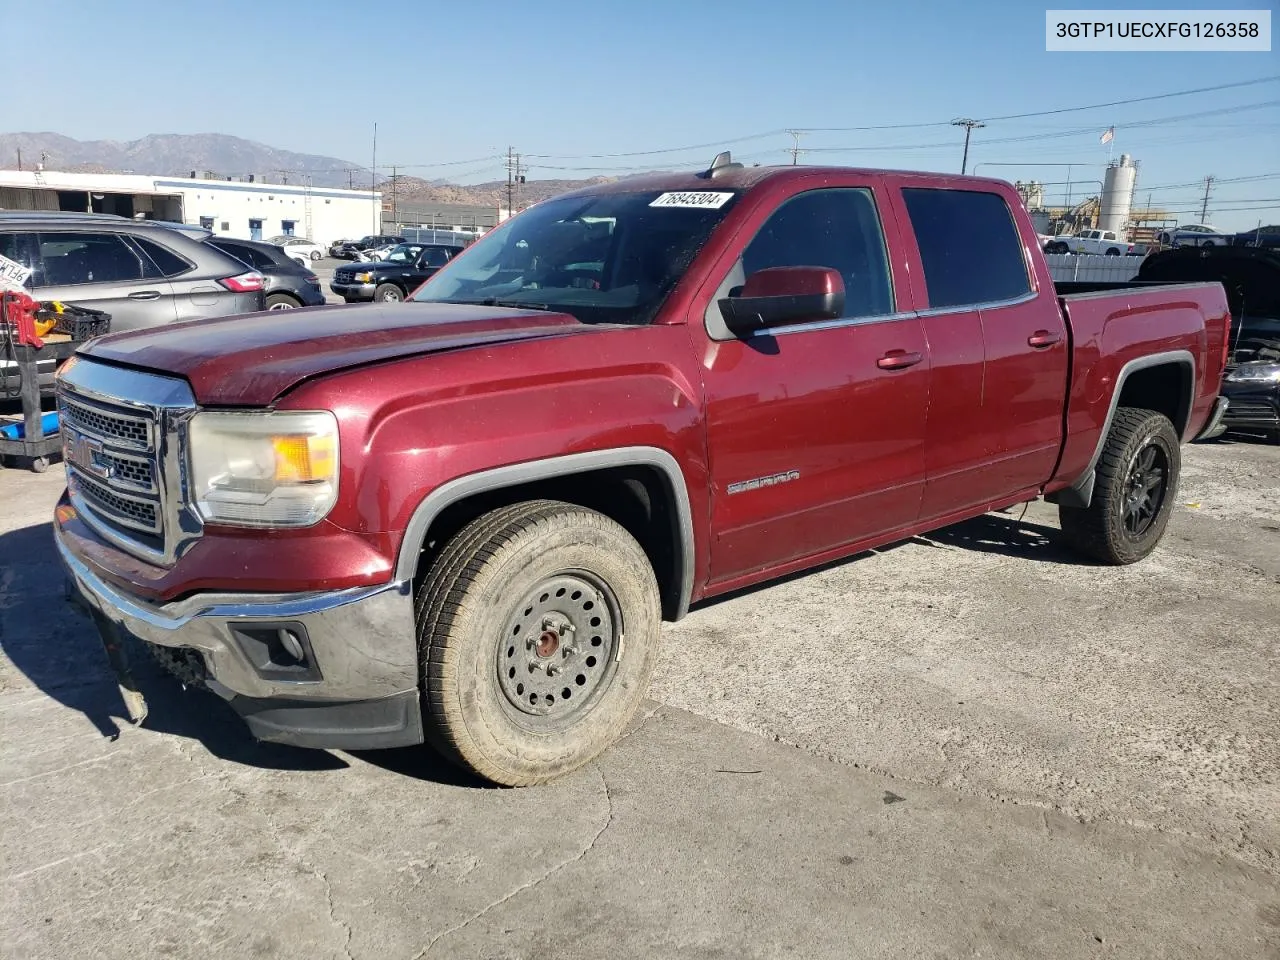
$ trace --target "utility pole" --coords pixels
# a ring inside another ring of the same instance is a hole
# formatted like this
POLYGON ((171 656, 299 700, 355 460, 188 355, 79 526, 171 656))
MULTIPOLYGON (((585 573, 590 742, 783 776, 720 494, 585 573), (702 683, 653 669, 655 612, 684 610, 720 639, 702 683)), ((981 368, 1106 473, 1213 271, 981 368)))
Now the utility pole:
POLYGON ((22 161, 22 154, 21 147, 17 147, 17 168, 20 172, 23 170, 22 161))
POLYGON ((963 159, 962 160, 962 176, 967 172, 967 158, 969 150, 970 138, 973 129, 982 128, 986 125, 982 122, 971 119, 965 118, 953 120, 952 125, 964 127, 966 131, 965 135, 963 159))
POLYGON ((515 168, 515 164, 513 148, 509 145, 507 157, 507 205, 508 217, 513 216, 513 197, 515 168))
POLYGON ((289 170, 278 170, 276 171, 281 177, 281 185, 288 185, 288 178, 289 170))
POLYGON ((390 181, 391 189, 392 220, 397 225, 396 229, 399 230, 398 207, 397 189, 398 185, 398 167, 393 165, 390 181))
POLYGON ((1205 177, 1205 189, 1202 203, 1201 218, 1202 224, 1207 218, 1207 211, 1211 188, 1212 184, 1216 178, 1213 174, 1205 177))
POLYGON ((791 155, 791 165, 797 165, 798 161, 798 156, 804 152, 799 148, 800 138, 804 135, 804 131, 792 129, 786 131, 793 139, 793 147, 787 150, 791 155))
POLYGON ((522 161, 522 157, 518 152, 515 156, 515 173, 516 199, 517 206, 522 207, 523 203, 522 196, 522 188, 526 181, 525 170, 522 161))
POLYGON ((377 172, 376 155, 377 123, 374 121, 373 128, 371 182, 371 201, 373 229, 374 234, 378 232, 380 217, 379 202, 377 196, 377 172))

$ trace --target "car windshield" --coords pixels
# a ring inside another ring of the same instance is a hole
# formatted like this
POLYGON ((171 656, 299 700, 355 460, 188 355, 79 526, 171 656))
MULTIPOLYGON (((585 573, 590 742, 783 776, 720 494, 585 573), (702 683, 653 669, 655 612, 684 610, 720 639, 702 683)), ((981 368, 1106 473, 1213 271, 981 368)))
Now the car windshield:
POLYGON ((400 263, 414 263, 424 248, 422 244, 414 244, 406 243, 398 245, 391 250, 385 258, 386 261, 400 263))
POLYGON ((586 323, 648 324, 737 197, 733 191, 700 191, 652 193, 616 193, 544 201, 491 231, 439 272, 411 298, 418 302, 476 303, 561 310, 586 323))

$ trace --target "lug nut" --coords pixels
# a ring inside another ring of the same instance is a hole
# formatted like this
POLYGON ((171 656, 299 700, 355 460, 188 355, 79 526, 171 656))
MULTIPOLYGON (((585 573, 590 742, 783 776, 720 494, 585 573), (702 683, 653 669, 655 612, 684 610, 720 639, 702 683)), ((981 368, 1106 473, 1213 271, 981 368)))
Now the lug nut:
POLYGON ((555 663, 547 665, 547 672, 548 676, 555 676, 561 672, 561 667, 555 663))

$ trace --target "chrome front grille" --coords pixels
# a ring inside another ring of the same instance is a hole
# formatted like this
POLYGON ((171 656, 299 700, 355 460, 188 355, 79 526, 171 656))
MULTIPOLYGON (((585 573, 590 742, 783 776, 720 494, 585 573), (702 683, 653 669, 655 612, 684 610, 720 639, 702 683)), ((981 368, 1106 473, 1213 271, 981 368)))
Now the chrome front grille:
POLYGON ((69 494, 80 515, 99 535, 123 550, 154 563, 171 564, 186 544, 199 535, 200 522, 187 505, 184 460, 186 425, 195 408, 191 392, 184 381, 105 365, 81 357, 65 365, 58 378, 58 403, 69 494))
POLYGON ((106 409, 91 405, 63 394, 59 400, 61 420, 81 431, 104 441, 114 441, 123 449, 143 451, 151 451, 150 420, 125 411, 106 409))

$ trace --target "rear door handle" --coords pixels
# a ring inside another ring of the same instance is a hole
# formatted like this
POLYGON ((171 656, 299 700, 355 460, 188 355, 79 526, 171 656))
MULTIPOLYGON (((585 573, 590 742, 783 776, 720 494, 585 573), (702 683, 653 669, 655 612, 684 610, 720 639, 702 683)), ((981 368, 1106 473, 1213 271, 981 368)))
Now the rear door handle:
POLYGON ((148 290, 146 291, 139 291, 128 294, 128 298, 134 300, 158 300, 161 294, 156 290, 148 290))
POLYGON ((877 361, 877 365, 880 369, 891 370, 907 368, 923 361, 923 355, 918 352, 909 352, 901 350, 894 350, 888 352, 877 361))
POLYGON ((1062 338, 1058 333, 1045 330, 1038 330, 1027 339, 1027 343, 1034 348, 1041 349, 1052 346, 1060 342, 1062 338))

